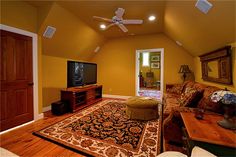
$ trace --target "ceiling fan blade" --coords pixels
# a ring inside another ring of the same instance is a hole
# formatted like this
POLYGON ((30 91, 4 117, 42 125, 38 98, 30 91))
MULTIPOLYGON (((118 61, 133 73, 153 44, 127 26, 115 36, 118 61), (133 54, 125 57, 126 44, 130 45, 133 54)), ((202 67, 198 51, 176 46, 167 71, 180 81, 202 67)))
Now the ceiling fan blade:
POLYGON ((119 28, 124 32, 128 32, 128 29, 122 24, 118 24, 119 28))
POLYGON ((110 25, 106 26, 105 30, 106 30, 112 26, 116 24, 115 23, 111 23, 113 24, 108 24, 110 25))
POLYGON ((122 17, 125 11, 126 10, 122 8, 118 8, 115 12, 116 16, 118 19, 122 19, 122 17))
POLYGON ((125 24, 142 24, 143 22, 143 20, 139 20, 132 19, 128 20, 122 20, 122 23, 125 24))
POLYGON ((95 16, 92 17, 97 20, 101 20, 109 22, 113 22, 111 21, 113 20, 106 18, 95 16))

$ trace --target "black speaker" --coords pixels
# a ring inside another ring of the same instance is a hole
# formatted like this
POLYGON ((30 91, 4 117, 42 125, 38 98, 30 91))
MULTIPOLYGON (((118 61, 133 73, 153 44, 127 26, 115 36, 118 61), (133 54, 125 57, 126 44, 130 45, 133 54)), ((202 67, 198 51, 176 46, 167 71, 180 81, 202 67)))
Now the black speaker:
POLYGON ((69 104, 67 102, 63 101, 58 101, 51 104, 51 110, 52 114, 57 115, 62 115, 68 112, 69 110, 69 104))

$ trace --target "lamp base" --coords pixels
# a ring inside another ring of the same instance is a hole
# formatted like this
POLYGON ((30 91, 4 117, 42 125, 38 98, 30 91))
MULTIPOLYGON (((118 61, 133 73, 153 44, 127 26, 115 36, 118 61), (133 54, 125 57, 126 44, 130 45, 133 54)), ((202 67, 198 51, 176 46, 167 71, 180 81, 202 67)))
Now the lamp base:
POLYGON ((236 123, 232 121, 225 119, 222 120, 217 122, 217 124, 224 128, 234 130, 236 130, 236 123))

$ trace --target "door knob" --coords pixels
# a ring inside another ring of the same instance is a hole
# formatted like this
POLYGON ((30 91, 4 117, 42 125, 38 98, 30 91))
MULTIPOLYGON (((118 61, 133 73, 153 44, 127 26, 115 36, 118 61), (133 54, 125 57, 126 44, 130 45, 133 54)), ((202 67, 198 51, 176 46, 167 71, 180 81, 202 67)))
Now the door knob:
POLYGON ((35 84, 33 82, 29 82, 28 85, 29 86, 33 86, 35 84))

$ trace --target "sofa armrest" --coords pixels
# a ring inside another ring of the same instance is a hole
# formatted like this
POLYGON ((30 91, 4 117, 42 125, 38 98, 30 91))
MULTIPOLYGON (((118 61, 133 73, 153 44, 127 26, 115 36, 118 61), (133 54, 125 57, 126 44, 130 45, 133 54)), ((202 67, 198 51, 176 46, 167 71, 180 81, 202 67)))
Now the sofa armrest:
POLYGON ((168 143, 182 144, 182 139, 183 133, 182 135, 181 125, 179 125, 183 122, 181 122, 181 118, 175 116, 174 112, 171 112, 168 117, 164 120, 163 125, 163 134, 164 140, 168 143))
POLYGON ((166 84, 166 92, 168 93, 181 94, 183 90, 183 86, 184 88, 183 84, 166 84))
POLYGON ((180 112, 192 112, 196 109, 193 108, 183 107, 179 107, 177 108, 173 108, 173 109, 167 118, 166 117, 163 123, 163 136, 165 141, 169 143, 182 144, 182 136, 183 138, 182 128, 184 125, 181 117, 180 112))
POLYGON ((176 84, 166 84, 166 90, 171 88, 176 84))

